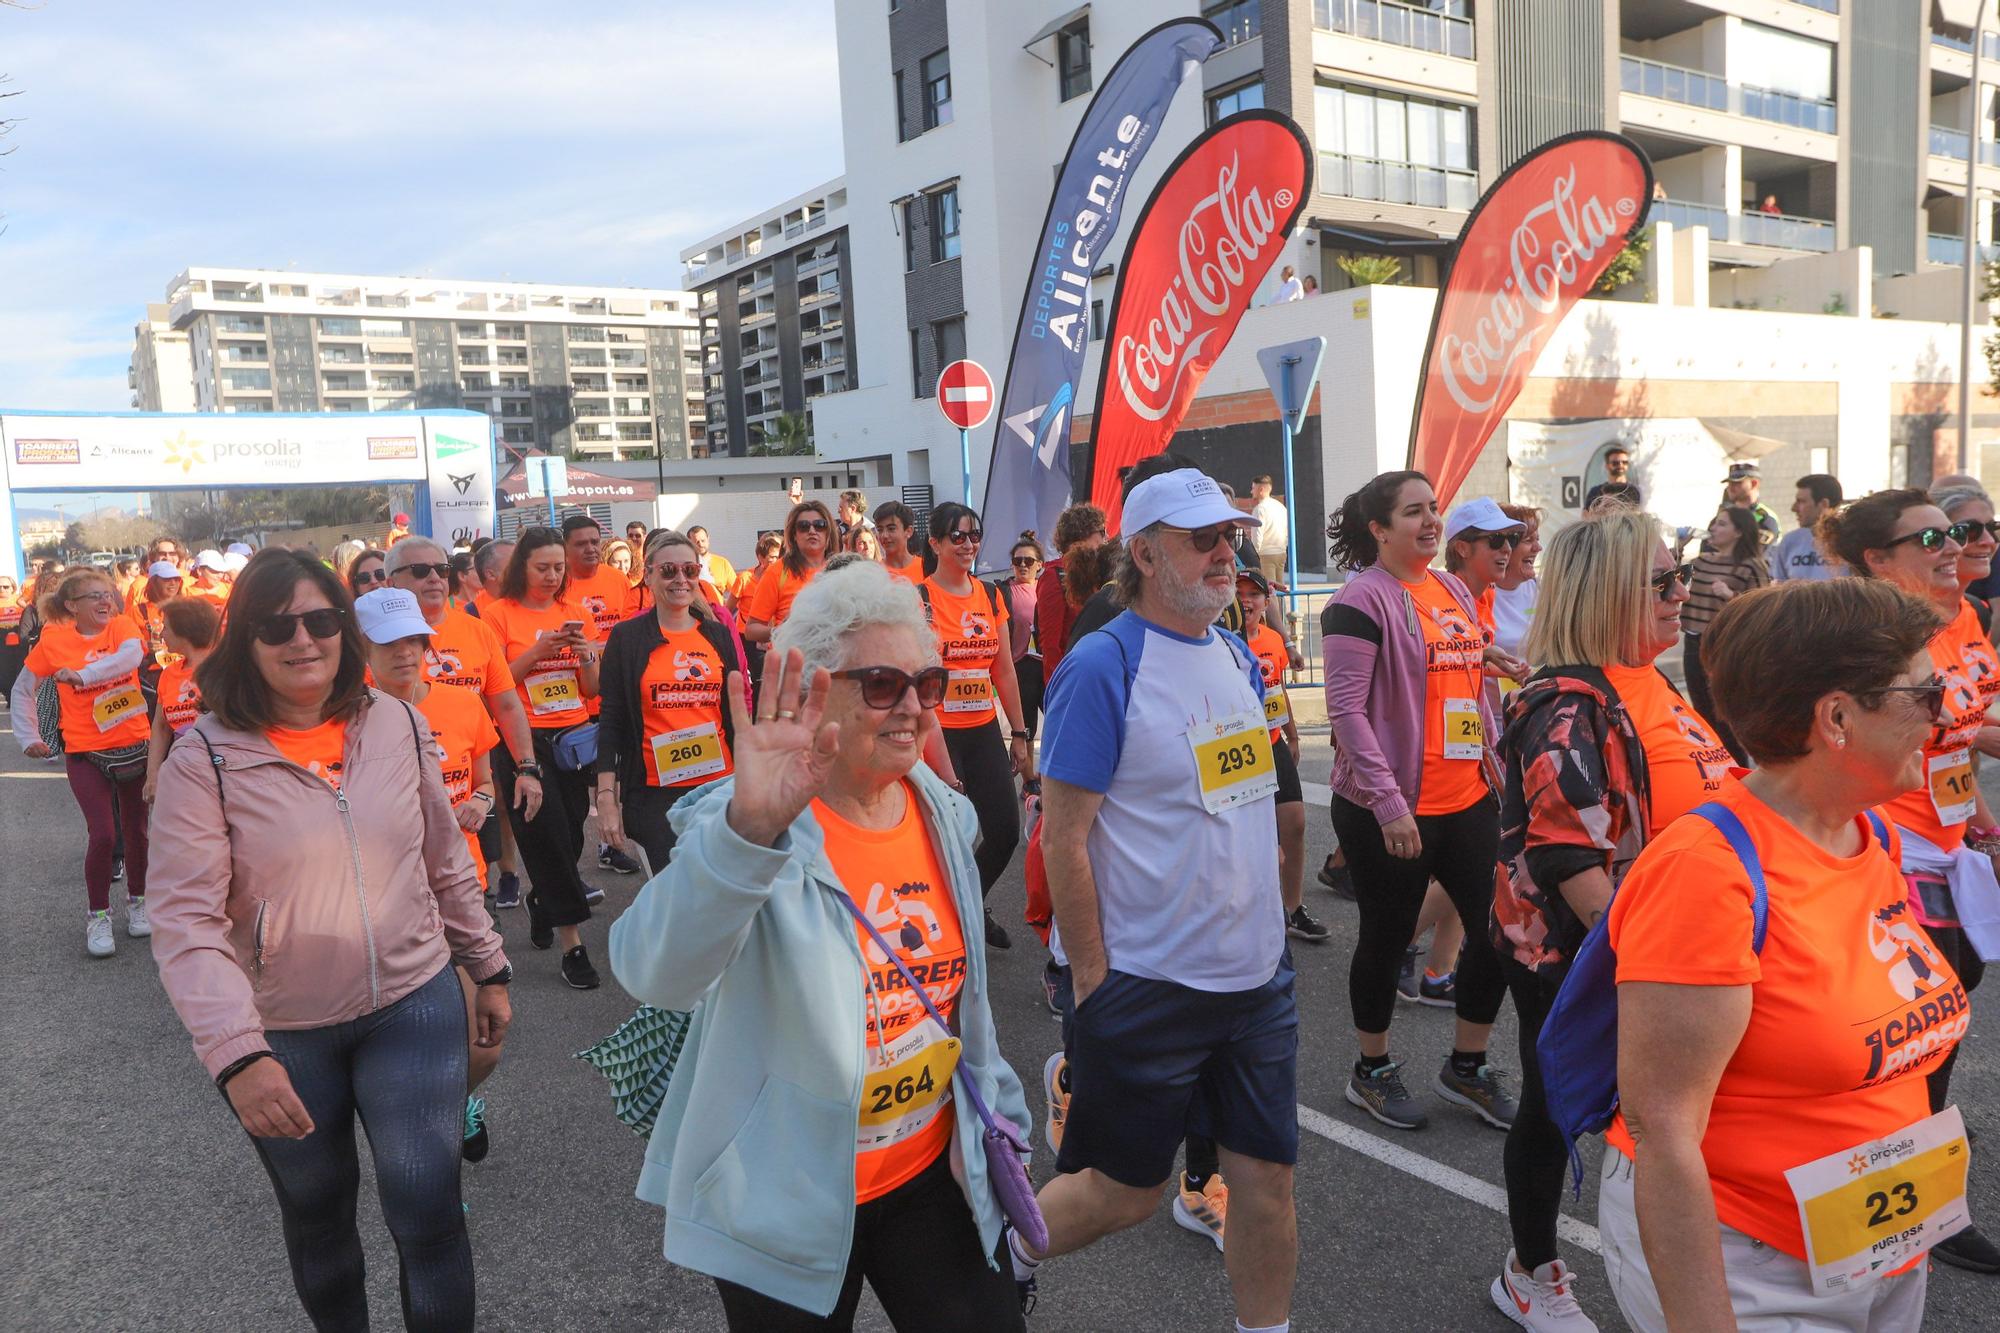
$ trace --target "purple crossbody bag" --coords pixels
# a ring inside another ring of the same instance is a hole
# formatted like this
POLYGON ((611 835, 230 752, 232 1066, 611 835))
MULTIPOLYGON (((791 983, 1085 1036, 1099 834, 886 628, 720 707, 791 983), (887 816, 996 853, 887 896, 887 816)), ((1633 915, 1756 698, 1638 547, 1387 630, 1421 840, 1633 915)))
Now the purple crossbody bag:
MULTIPOLYGON (((1032 1150, 1019 1131, 1007 1120, 992 1113, 972 1080, 955 1068, 953 1076, 956 1086, 970 1101, 983 1124, 982 1144, 993 1188, 1004 1215, 1032 1252, 1043 1252, 1048 1246, 1047 1228, 1021 1156, 1032 1150)), ((916 980, 893 947, 844 891, 839 899, 893 963, 943 1032, 953 1031, 932 1001, 925 987, 916 980)))

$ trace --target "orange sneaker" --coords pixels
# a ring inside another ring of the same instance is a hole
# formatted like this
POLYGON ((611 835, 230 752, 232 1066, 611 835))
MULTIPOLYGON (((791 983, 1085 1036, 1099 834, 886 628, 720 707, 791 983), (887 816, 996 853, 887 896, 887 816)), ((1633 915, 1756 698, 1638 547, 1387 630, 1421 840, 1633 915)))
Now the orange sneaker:
POLYGON ((1224 1232, 1228 1192, 1220 1172, 1211 1175, 1200 1191, 1191 1190, 1185 1173, 1181 1174, 1173 1208, 1173 1216, 1178 1225, 1211 1239, 1218 1251, 1224 1249, 1224 1232))
POLYGON ((1049 1057, 1044 1066, 1044 1084, 1047 1107, 1045 1137, 1051 1151, 1059 1154, 1070 1096, 1069 1092, 1062 1087, 1061 1080, 1066 1064, 1064 1052, 1058 1051, 1049 1057))

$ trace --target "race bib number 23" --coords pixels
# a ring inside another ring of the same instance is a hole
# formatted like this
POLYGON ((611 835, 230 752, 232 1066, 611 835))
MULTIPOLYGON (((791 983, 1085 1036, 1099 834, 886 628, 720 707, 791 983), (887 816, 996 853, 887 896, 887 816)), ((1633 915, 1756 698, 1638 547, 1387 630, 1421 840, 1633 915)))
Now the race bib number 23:
POLYGON ((1971 1224, 1966 1197, 1970 1152, 1961 1113, 1953 1106, 1894 1133, 1788 1170, 1785 1175, 1798 1204, 1814 1291, 1821 1294, 1840 1292, 1889 1274, 1944 1239, 1971 1224))

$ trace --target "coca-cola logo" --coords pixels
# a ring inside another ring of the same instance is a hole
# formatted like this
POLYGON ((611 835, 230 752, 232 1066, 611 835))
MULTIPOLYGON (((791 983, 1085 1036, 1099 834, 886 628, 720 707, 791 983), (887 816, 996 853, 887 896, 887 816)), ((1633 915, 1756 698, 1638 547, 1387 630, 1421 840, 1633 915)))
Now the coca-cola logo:
POLYGON ((1575 165, 1553 181, 1549 197, 1524 214, 1507 242, 1508 272, 1489 299, 1486 313, 1474 320, 1468 337, 1447 332, 1437 348, 1443 387, 1460 408, 1471 414, 1491 411, 1510 382, 1516 364, 1532 358, 1561 310, 1581 297, 1609 261, 1604 252, 1620 247, 1638 205, 1632 198, 1618 197, 1608 205, 1596 193, 1578 201, 1575 165), (1545 318, 1531 319, 1523 304, 1545 318))
MULTIPOLYGON (((1255 263, 1280 229, 1274 208, 1255 185, 1239 195, 1240 159, 1234 155, 1218 172, 1215 191, 1196 201, 1178 231, 1179 272, 1160 297, 1158 313, 1146 323, 1143 337, 1123 336, 1115 349, 1118 385, 1129 409, 1147 421, 1160 421, 1178 399, 1181 381, 1238 300, 1263 271, 1255 263), (1196 334, 1196 310, 1213 321, 1196 334)), ((1292 193, 1283 189, 1278 193, 1288 205, 1292 193)))

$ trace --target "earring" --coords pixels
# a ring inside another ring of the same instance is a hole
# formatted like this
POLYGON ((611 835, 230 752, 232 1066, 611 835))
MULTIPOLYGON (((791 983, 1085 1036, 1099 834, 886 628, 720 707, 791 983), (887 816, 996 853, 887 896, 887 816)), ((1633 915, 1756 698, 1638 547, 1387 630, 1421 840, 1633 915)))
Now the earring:
POLYGON ((1834 738, 1833 744, 1837 748, 1844 748, 1847 742, 1847 738, 1843 735, 1839 735, 1834 738))

